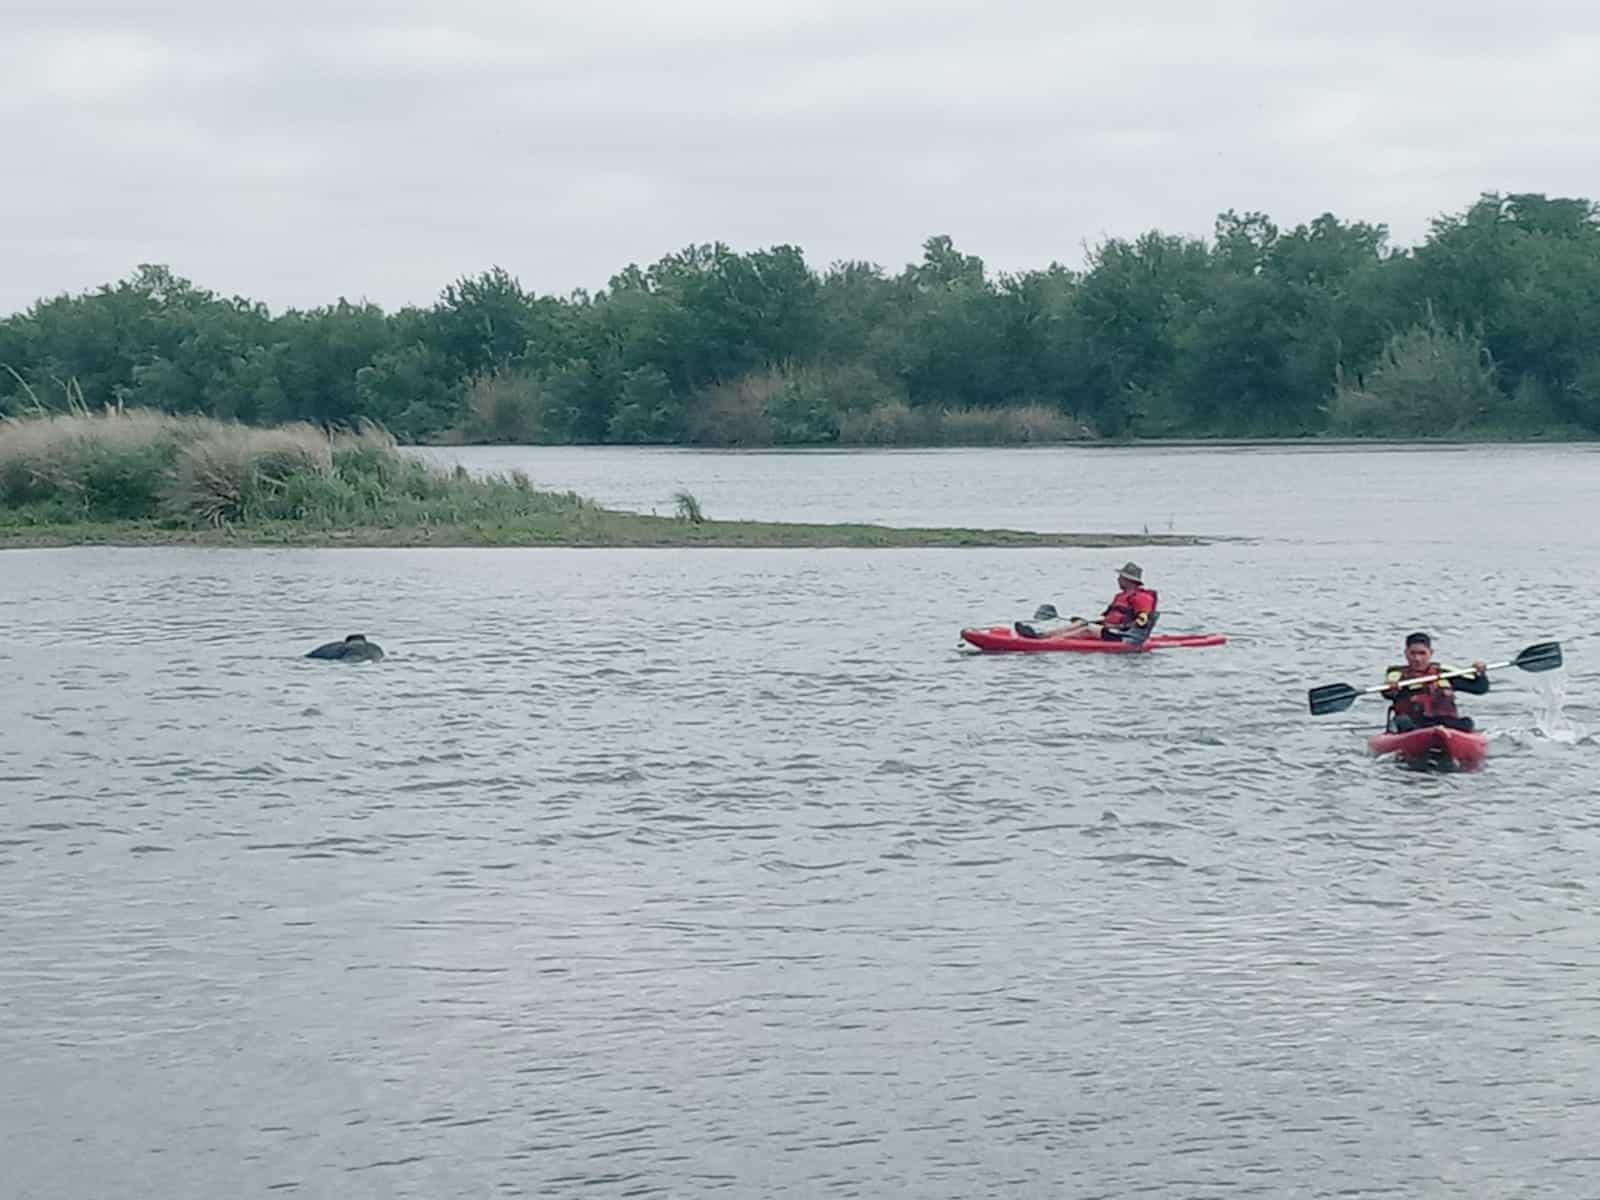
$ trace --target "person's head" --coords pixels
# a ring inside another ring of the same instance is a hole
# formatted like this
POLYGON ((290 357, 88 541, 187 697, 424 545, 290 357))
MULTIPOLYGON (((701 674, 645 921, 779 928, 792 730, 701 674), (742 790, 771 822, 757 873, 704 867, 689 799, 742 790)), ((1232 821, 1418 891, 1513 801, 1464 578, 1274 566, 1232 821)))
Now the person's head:
POLYGON ((1405 657, 1408 665, 1414 669, 1426 668, 1431 661, 1431 640, 1428 634, 1421 632, 1416 632, 1407 636, 1405 643, 1405 657))
POLYGON ((1142 586, 1142 570, 1139 565, 1130 561, 1119 570, 1117 578, 1119 587, 1124 590, 1128 590, 1142 586))
POLYGON ((363 643, 367 640, 363 634, 352 634, 346 636, 344 640, 347 643, 363 643))

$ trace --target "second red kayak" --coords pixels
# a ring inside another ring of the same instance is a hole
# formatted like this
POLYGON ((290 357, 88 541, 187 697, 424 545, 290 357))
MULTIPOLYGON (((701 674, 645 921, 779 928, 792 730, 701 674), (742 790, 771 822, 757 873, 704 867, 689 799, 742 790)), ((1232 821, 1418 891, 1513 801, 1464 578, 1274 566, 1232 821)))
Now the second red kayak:
POLYGON ((1408 766, 1446 770, 1472 771, 1481 766, 1487 753, 1488 735, 1480 732, 1468 732, 1442 727, 1425 727, 1403 733, 1381 733, 1368 738, 1369 751, 1375 755, 1394 754, 1408 766))
POLYGON ((1207 647, 1225 644, 1226 636, 1219 634, 1172 635, 1153 634, 1143 643, 1136 644, 1081 636, 1028 638, 1017 633, 1010 627, 998 625, 985 628, 967 628, 960 631, 961 640, 985 652, 1058 652, 1136 654, 1162 649, 1207 647))

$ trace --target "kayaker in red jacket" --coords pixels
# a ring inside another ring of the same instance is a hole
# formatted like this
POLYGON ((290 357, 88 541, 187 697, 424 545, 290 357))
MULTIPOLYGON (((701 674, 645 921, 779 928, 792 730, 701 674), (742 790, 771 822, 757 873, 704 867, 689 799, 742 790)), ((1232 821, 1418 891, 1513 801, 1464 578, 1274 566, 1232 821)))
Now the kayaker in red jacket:
POLYGON ((1129 561, 1117 572, 1118 591, 1097 622, 1074 617, 1068 626, 1042 634, 1030 624, 1018 621, 1014 627, 1018 633, 1028 637, 1097 637, 1107 640, 1142 642, 1150 635, 1157 617, 1158 594, 1143 585, 1141 566, 1129 561))
POLYGON ((1409 635, 1405 642, 1405 664, 1388 668, 1385 681, 1392 685, 1381 694, 1391 701, 1387 724, 1389 732, 1407 732, 1420 727, 1440 725, 1469 732, 1474 728, 1473 721, 1457 713, 1454 694, 1457 690, 1477 695, 1486 693, 1491 689, 1486 666, 1482 661, 1473 662, 1474 674, 1411 687, 1400 687, 1404 680, 1430 677, 1452 669, 1433 661, 1431 639, 1427 633, 1417 632, 1409 635))

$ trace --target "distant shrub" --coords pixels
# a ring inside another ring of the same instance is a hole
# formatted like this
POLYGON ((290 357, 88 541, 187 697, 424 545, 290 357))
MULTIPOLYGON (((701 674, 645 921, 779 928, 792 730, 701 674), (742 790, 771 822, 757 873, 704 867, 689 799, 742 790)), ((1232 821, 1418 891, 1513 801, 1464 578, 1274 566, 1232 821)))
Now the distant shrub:
POLYGON ((1566 390, 1564 407, 1578 424, 1592 430, 1600 430, 1600 351, 1591 351, 1584 359, 1575 377, 1566 390))
POLYGON ((808 366, 787 368, 782 371, 783 386, 766 402, 766 413, 772 425, 774 443, 779 444, 823 444, 843 440, 843 426, 855 414, 903 401, 903 389, 886 382, 871 368, 857 363, 839 366, 808 366))
POLYGON ((606 440, 623 443, 654 443, 677 441, 681 435, 683 406, 665 373, 655 367, 641 367, 624 374, 615 409, 608 420, 606 440))
POLYGON ((1427 322, 1414 325, 1390 338, 1373 367, 1355 380, 1341 379, 1329 406, 1329 424, 1332 431, 1357 436, 1437 437, 1453 435, 1482 420, 1506 400, 1497 384, 1495 368, 1481 339, 1460 329, 1447 329, 1431 316, 1427 322))
POLYGON ((771 369, 746 374, 732 381, 702 389, 691 396, 687 408, 688 439, 695 444, 718 446, 769 445, 773 443, 773 426, 768 411, 768 403, 781 394, 786 382, 780 370, 771 369))
POLYGON ((466 387, 467 420, 464 431, 467 438, 478 443, 531 444, 547 440, 550 427, 559 423, 549 411, 550 397, 539 378, 531 372, 515 369, 504 369, 474 377, 466 387))
POLYGON ((895 445, 934 444, 940 435, 942 412, 931 409, 913 409, 902 400, 897 399, 865 410, 843 414, 840 422, 839 441, 848 444, 890 446, 895 445))
POLYGON ((948 410, 941 414, 938 440, 944 444, 961 445, 1002 445, 1063 442, 1084 436, 1083 426, 1059 410, 1038 404, 992 408, 948 410))
POLYGON ((1007 445, 1063 442, 1085 437, 1085 427, 1067 415, 1045 405, 963 409, 913 409, 898 400, 860 413, 848 414, 841 423, 840 442, 868 445, 1007 445))

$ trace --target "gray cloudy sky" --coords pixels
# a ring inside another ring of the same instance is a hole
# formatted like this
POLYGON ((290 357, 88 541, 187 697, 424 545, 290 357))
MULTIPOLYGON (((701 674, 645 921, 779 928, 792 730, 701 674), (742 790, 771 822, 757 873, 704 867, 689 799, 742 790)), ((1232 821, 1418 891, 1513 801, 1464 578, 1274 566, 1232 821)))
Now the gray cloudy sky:
POLYGON ((1203 234, 1221 208, 1262 209, 1287 226, 1322 213, 1386 222, 1402 244, 1421 237, 1431 216, 1463 208, 1485 189, 1600 197, 1600 7, 1590 3, 1348 0, 1337 6, 1255 0, 1083 4, 1048 0, 572 0, 317 0, 3 0, 0 33, 0 313, 125 276, 140 262, 164 262, 201 285, 285 307, 367 297, 386 306, 430 302, 450 280, 500 263, 542 293, 601 287, 616 270, 698 241, 725 240, 741 250, 790 241, 816 266, 855 257, 898 269, 936 232, 1003 271, 1082 260, 1084 243, 1152 228, 1203 234))

